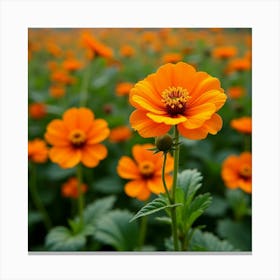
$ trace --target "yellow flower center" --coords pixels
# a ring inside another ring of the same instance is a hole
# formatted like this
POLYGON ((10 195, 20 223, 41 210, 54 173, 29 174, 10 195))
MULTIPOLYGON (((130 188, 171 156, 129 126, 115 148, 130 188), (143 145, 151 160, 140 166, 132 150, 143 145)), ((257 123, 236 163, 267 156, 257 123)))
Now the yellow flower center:
POLYGON ((140 172, 144 178, 149 178, 153 176, 155 169, 154 164, 152 162, 148 161, 144 161, 139 164, 139 168, 140 172))
POLYGON ((162 95, 162 99, 161 101, 165 104, 167 111, 169 115, 173 116, 184 113, 186 109, 187 101, 191 98, 187 90, 181 87, 178 87, 170 86, 162 92, 161 97, 162 95))
POLYGON ((80 130, 77 129, 77 130, 72 131, 70 135, 70 137, 69 137, 73 147, 78 148, 82 147, 85 143, 86 139, 86 135, 85 135, 84 131, 80 130))
POLYGON ((252 175, 252 169, 249 165, 245 164, 241 167, 241 168, 239 172, 240 176, 245 179, 247 179, 251 177, 252 175))

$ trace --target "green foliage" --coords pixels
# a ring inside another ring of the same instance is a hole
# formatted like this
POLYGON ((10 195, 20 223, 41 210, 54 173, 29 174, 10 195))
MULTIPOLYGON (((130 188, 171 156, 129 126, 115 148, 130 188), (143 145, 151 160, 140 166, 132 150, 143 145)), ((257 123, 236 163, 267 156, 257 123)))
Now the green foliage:
POLYGON ((205 210, 210 204, 212 199, 209 193, 199 195, 195 197, 196 193, 201 186, 202 177, 200 173, 196 170, 185 170, 179 174, 178 187, 176 190, 176 201, 184 206, 177 209, 177 221, 179 226, 181 230, 185 233, 189 230, 198 217, 202 215, 205 210))
POLYGON ((139 210, 136 214, 130 221, 131 222, 141 217, 153 214, 162 210, 169 208, 180 206, 184 205, 180 203, 178 203, 170 205, 166 197, 162 195, 159 196, 152 201, 147 204, 139 210))
POLYGON ((68 228, 61 226, 52 229, 47 235, 45 244, 47 249, 51 251, 75 251, 82 250, 86 243, 86 239, 83 233, 77 233, 75 234, 68 229, 68 228))
POLYGON ((218 237, 211 233, 207 232, 203 232, 200 230, 195 230, 190 243, 190 250, 193 251, 199 251, 218 252, 225 251, 229 252, 231 251, 235 251, 235 248, 228 242, 224 240, 220 240, 218 237))
POLYGON ((239 222, 230 220, 231 219, 223 219, 218 222, 217 231, 220 236, 224 238, 225 238, 238 249, 244 251, 250 251, 252 250, 251 237, 251 227, 246 223, 242 221, 239 222))
POLYGON ((119 251, 133 251, 137 243, 138 237, 138 231, 139 231, 137 223, 129 223, 130 219, 131 219, 133 214, 128 211, 124 210, 114 210, 103 216, 98 222, 97 225, 97 230, 95 234, 95 238, 101 242, 105 244, 110 245, 119 251))

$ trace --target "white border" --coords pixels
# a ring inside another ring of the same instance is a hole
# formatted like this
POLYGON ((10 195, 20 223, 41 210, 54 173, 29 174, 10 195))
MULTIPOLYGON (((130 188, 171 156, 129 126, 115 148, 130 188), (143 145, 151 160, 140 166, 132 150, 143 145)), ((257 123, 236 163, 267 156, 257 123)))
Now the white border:
POLYGON ((279 1, 273 1, 159 1, 27 1, 23 0, 11 1, 1 1, 1 79, 0 83, 1 89, 1 198, 0 275, 2 280, 15 279, 123 279, 224 279, 280 279, 279 260, 279 204, 279 126, 279 1), (161 255, 157 256, 151 255, 117 255, 27 255, 27 176, 26 172, 27 122, 27 27, 253 27, 253 33, 253 182, 254 190, 253 213, 253 255, 161 255))

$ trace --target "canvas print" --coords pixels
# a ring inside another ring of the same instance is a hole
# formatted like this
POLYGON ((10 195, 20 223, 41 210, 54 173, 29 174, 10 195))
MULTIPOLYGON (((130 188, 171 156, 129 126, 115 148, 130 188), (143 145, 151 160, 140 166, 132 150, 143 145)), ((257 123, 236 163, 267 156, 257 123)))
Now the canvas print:
POLYGON ((167 254, 173 252, 238 252, 252 252, 252 78, 252 30, 248 28, 28 28, 28 252, 163 252, 167 254))

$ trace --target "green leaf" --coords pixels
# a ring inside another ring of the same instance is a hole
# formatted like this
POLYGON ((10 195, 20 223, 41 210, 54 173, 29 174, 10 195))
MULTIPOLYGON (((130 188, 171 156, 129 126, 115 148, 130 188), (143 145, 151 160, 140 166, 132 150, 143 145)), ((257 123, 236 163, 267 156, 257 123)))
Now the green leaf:
POLYGON ((45 244, 48 250, 53 251, 77 251, 82 250, 86 243, 86 239, 84 235, 80 233, 76 234, 73 234, 68 228, 61 226, 53 228, 46 237, 46 239, 45 244))
POLYGON ((248 224, 244 222, 237 222, 227 219, 225 219, 218 222, 217 231, 220 236, 226 239, 230 242, 237 248, 243 251, 250 251, 252 250, 252 246, 251 242, 252 235, 251 226, 248 224))
POLYGON ((205 214, 206 214, 210 216, 219 217, 224 215, 228 207, 226 200, 219 196, 215 195, 213 195, 212 198, 212 202, 210 206, 209 206, 205 212, 205 214))
POLYGON ((210 193, 204 193, 206 194, 199 195, 193 200, 190 206, 187 220, 187 224, 188 224, 190 228, 191 226, 198 217, 202 215, 206 208, 211 204, 212 200, 210 193))
POLYGON ((211 233, 207 232, 203 232, 200 230, 195 230, 195 231, 192 238, 190 242, 190 250, 193 251, 206 251, 210 252, 223 251, 236 251, 236 249, 228 242, 224 240, 221 240, 216 236, 211 233))
POLYGON ((167 208, 170 208, 179 206, 183 205, 181 203, 177 203, 172 205, 168 204, 168 200, 165 197, 161 196, 156 198, 155 199, 147 204, 139 210, 136 214, 130 221, 131 222, 143 216, 151 215, 152 214, 158 212, 167 208))
POLYGON ((192 200, 193 197, 197 191, 201 186, 202 176, 200 172, 199 172, 195 169, 191 170, 185 170, 179 174, 178 179, 178 187, 182 189, 183 189, 186 198, 188 198, 188 200, 192 200))
POLYGON ((96 224, 100 218, 101 219, 110 209, 111 211, 112 207, 116 200, 116 196, 109 196, 95 201, 87 206, 84 211, 84 221, 86 225, 86 233, 90 235, 94 234, 94 232, 96 228, 96 224))
POLYGON ((129 223, 129 221, 132 217, 133 214, 125 210, 114 210, 105 215, 98 221, 97 225, 97 229, 95 234, 95 238, 99 241, 112 246, 118 251, 132 251, 135 247, 137 245, 139 229, 137 223, 129 223))

